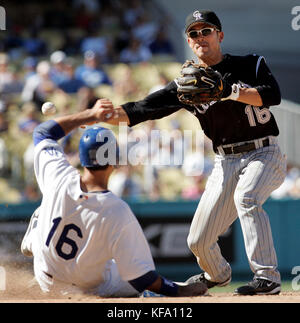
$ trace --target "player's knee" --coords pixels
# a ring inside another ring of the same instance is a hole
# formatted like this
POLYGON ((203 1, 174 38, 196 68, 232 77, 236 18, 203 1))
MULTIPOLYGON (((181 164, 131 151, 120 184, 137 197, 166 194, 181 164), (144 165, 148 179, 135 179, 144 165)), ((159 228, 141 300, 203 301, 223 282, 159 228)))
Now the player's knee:
POLYGON ((194 234, 193 236, 191 233, 188 235, 187 242, 188 246, 191 251, 195 254, 197 252, 198 246, 197 248, 198 243, 198 239, 197 239, 194 234))
POLYGON ((205 239, 204 235, 195 235, 190 233, 188 236, 187 241, 188 246, 189 248, 193 253, 193 254, 197 255, 199 249, 205 249, 206 245, 208 245, 207 240, 208 239, 205 239))
POLYGON ((249 210, 255 208, 257 208, 260 204, 260 203, 257 197, 257 194, 252 193, 245 193, 237 190, 234 195, 234 200, 237 210, 241 210, 239 209, 245 210, 249 210))

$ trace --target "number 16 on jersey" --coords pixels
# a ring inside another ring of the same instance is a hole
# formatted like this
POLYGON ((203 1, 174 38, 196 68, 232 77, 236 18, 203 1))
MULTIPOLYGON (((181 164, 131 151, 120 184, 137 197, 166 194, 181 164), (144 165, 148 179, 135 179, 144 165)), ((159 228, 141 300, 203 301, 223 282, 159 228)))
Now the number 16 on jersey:
POLYGON ((248 118, 249 123, 251 127, 253 127, 257 126, 257 125, 256 121, 260 124, 264 124, 270 121, 271 117, 271 114, 268 108, 262 108, 254 106, 248 105, 247 105, 245 109, 245 112, 248 118), (256 120, 255 121, 255 118, 256 116, 256 120))
MULTIPOLYGON (((69 238, 68 235, 71 230, 75 231, 77 235, 79 238, 83 238, 83 236, 80 228, 76 225, 71 223, 64 226, 63 230, 61 234, 55 247, 57 254, 62 258, 66 260, 69 260, 75 258, 78 251, 78 247, 76 243, 77 242, 69 238), (68 252, 63 251, 63 245, 66 244, 70 247, 70 251, 68 252)), ((49 247, 51 241, 53 236, 59 225, 62 219, 61 217, 56 217, 58 218, 53 219, 53 226, 52 226, 47 238, 46 242, 46 246, 49 247)))

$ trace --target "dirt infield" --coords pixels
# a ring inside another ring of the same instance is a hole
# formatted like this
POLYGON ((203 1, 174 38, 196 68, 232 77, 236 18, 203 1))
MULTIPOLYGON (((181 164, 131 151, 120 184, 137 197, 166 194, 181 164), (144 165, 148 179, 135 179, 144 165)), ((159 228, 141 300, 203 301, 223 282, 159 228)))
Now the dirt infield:
POLYGON ((105 299, 96 297, 74 296, 67 298, 49 298, 49 297, 33 295, 30 292, 30 295, 22 297, 0 297, 0 303, 90 303, 113 304, 131 303, 129 304, 149 303, 172 304, 180 303, 180 304, 203 303, 300 303, 300 297, 299 293, 282 293, 276 296, 234 296, 230 293, 219 293, 208 296, 202 297, 170 298, 166 297, 154 298, 140 298, 132 299, 134 298, 110 299, 111 298, 105 299))
POLYGON ((13 266, 5 266, 6 275, 5 279, 6 281, 4 290, 0 290, 0 303, 85 303, 116 304, 127 303, 134 304, 149 303, 172 304, 180 303, 184 304, 195 303, 300 303, 300 292, 283 292, 279 295, 271 296, 235 296, 231 293, 212 293, 208 296, 179 298, 160 297, 134 298, 101 298, 96 296, 80 295, 70 295, 64 296, 59 294, 53 295, 43 294, 34 280, 32 271, 28 268, 18 268, 18 266, 13 266))

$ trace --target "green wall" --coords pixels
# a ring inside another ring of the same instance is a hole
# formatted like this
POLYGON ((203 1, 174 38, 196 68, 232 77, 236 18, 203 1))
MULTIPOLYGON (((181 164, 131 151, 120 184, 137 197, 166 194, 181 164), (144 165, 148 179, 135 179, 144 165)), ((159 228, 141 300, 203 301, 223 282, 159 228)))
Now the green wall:
MULTIPOLYGON (((197 206, 197 202, 185 202, 181 201, 173 202, 142 202, 128 201, 129 204, 142 226, 152 249, 154 258, 159 271, 170 278, 179 279, 184 279, 194 274, 199 272, 195 259, 186 246, 186 237, 188 233, 188 229, 197 206), (177 242, 174 235, 178 235, 180 246, 172 246, 173 241, 177 242), (179 249, 177 255, 175 248, 179 249), (167 234, 170 239, 165 239, 167 234), (166 251, 160 250, 161 247, 166 251)), ((272 229, 274 242, 278 258, 279 268, 284 278, 291 278, 291 272, 293 267, 300 266, 300 200, 293 200, 289 199, 279 200, 269 200, 265 203, 264 208, 269 215, 272 229)), ((241 277, 252 277, 249 267, 245 252, 239 219, 233 225, 231 229, 230 234, 223 239, 224 247, 230 256, 233 273, 233 277, 237 279, 241 277)), ((24 203, 18 205, 0 204, 0 222, 27 221, 39 203, 24 203)))

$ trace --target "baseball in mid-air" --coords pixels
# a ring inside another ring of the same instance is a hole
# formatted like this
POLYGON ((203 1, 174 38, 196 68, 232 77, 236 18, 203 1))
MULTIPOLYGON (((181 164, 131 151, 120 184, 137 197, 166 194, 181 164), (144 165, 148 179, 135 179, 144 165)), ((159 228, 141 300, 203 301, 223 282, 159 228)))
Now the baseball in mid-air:
POLYGON ((56 107, 52 102, 45 102, 42 106, 42 111, 43 115, 45 115, 50 116, 48 115, 53 115, 57 112, 56 107))

